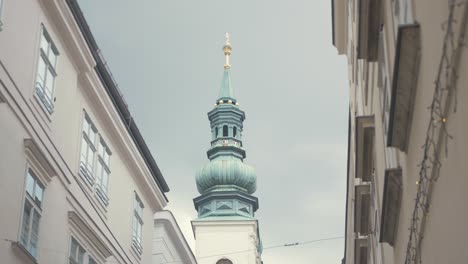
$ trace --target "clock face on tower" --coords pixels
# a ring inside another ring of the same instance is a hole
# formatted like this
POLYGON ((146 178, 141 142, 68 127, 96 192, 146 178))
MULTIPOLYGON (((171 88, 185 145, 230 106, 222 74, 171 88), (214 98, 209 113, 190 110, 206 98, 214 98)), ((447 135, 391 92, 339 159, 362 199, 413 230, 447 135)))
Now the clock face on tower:
POLYGON ((220 260, 215 263, 217 264, 233 264, 230 260, 226 259, 220 259, 220 260))

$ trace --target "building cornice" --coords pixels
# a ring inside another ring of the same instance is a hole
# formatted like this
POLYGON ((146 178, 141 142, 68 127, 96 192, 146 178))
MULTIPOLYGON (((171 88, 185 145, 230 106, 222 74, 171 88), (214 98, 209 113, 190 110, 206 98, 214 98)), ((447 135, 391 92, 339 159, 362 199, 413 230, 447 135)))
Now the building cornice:
POLYGON ((138 156, 138 148, 132 138, 128 136, 128 133, 123 123, 120 119, 117 112, 113 108, 112 104, 95 74, 89 72, 79 75, 79 83, 81 83, 85 90, 84 91, 90 98, 94 98, 94 104, 101 106, 101 112, 100 116, 103 121, 105 126, 116 128, 106 131, 115 138, 114 142, 118 143, 119 147, 125 149, 128 155, 125 155, 126 159, 123 159, 131 169, 136 172, 135 175, 141 175, 137 178, 137 182, 141 183, 141 178, 145 184, 141 184, 141 186, 145 192, 145 198, 149 198, 151 201, 153 211, 164 208, 167 204, 167 200, 163 193, 152 178, 151 173, 142 158, 138 156), (157 207, 153 206, 157 203, 157 207))
POLYGON ((72 55, 72 59, 79 72, 86 72, 91 71, 96 64, 92 53, 88 46, 86 41, 81 33, 81 31, 65 1, 55 0, 42 0, 41 2, 44 8, 44 12, 48 13, 58 30, 60 35, 65 43, 69 54, 72 55))
POLYGON ((78 71, 78 81, 82 83, 86 93, 92 98, 97 98, 93 102, 97 108, 104 109, 105 114, 103 120, 116 129, 109 132, 115 132, 121 146, 128 152, 132 162, 128 164, 136 164, 132 169, 137 171, 136 175, 142 175, 145 183, 142 187, 149 186, 145 191, 146 195, 151 198, 153 206, 153 211, 156 207, 163 208, 167 203, 167 198, 164 193, 170 191, 157 165, 133 120, 129 111, 120 93, 114 83, 105 80, 110 76, 107 68, 103 66, 105 62, 100 54, 96 43, 92 35, 76 0, 67 0, 63 1, 55 0, 42 0, 42 3, 56 25, 59 32, 67 46, 78 71))

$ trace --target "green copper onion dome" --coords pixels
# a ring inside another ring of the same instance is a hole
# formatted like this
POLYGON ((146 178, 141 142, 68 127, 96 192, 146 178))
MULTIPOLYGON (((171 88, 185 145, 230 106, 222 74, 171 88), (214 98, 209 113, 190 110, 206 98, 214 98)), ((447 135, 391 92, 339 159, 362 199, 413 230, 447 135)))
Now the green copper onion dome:
POLYGON ((198 171, 196 176, 197 188, 200 193, 205 193, 212 190, 215 191, 238 190, 251 194, 255 192, 256 188, 256 177, 254 168, 251 166, 243 163, 240 159, 233 157, 220 157, 213 160, 198 171))

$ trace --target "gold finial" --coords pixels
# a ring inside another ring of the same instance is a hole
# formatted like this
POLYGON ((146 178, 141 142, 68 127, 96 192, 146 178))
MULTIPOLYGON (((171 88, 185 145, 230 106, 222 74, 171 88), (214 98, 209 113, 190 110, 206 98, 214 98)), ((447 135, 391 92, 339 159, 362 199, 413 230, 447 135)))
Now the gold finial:
POLYGON ((230 45, 230 37, 228 32, 227 31, 225 35, 226 41, 226 45, 230 45))
POLYGON ((231 47, 230 42, 230 38, 229 33, 226 33, 226 42, 224 46, 223 45, 223 49, 225 56, 226 60, 224 66, 225 69, 229 69, 231 65, 230 66, 229 60, 231 53, 232 48, 231 47))

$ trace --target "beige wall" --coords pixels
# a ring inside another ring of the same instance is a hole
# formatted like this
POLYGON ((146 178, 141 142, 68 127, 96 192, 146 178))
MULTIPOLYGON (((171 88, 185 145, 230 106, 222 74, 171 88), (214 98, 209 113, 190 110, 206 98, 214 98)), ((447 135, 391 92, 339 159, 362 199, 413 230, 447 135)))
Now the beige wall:
MULTIPOLYGON (((72 229, 67 212, 75 211, 108 249, 117 263, 128 263, 130 258, 133 263, 152 263, 153 214, 167 205, 163 194, 156 184, 136 146, 92 67, 95 63, 77 26, 65 2, 61 0, 4 0, 2 19, 3 25, 0 34, 0 98, 4 97, 6 102, 0 104, 0 203, 1 217, 0 238, 18 241, 25 193, 24 189, 27 161, 24 139, 33 139, 56 174, 44 176, 45 191, 40 224, 38 263, 66 263, 68 254, 72 229), (79 174, 79 162, 83 111, 87 112, 112 151, 110 164, 111 173, 109 183, 109 205, 104 209, 79 174), (34 91, 41 33, 41 23, 45 26, 60 53, 57 64, 58 75, 55 82, 55 96, 54 111, 51 115, 44 110, 34 91), (138 194, 144 204, 143 254, 141 261, 136 259, 131 248, 134 192, 138 194)), ((19 261, 26 255, 6 242, 0 244, 0 255, 5 263, 31 263, 26 261, 19 261)), ((99 255, 97 246, 85 245, 94 254, 99 255)))
MULTIPOLYGON (((439 179, 434 183, 431 206, 426 223, 421 251, 423 263, 461 263, 468 259, 468 253, 465 249, 468 242, 468 228, 464 225, 468 220, 468 212, 466 208, 468 180, 465 176, 468 168, 467 157, 468 141, 466 140, 468 105, 468 93, 465 88, 468 83, 468 52, 465 47, 461 53, 456 95, 458 103, 456 112, 450 111, 446 128, 453 137, 448 143, 448 151, 446 156, 444 148, 440 150, 442 166, 439 179)), ((402 168, 403 192, 395 245, 391 246, 387 243, 378 243, 372 246, 370 254, 381 255, 375 261, 371 259, 369 263, 404 263, 409 236, 410 223, 415 201, 420 168, 418 164, 422 161, 423 151, 421 147, 425 141, 426 131, 430 117, 428 108, 433 97, 434 85, 441 56, 444 33, 440 27, 448 18, 448 1, 401 0, 400 3, 408 3, 409 16, 406 23, 419 22, 421 33, 421 59, 411 124, 408 149, 406 153, 395 149, 397 165, 402 168)), ((348 194, 346 247, 347 245, 346 263, 354 263, 354 220, 355 148, 355 116, 373 115, 375 122, 375 172, 374 183, 377 188, 378 226, 382 212, 384 172, 388 166, 385 160, 385 142, 381 108, 380 91, 376 81, 379 68, 377 63, 356 59, 355 54, 358 25, 347 12, 350 31, 344 36, 348 44, 347 55, 349 63, 351 128, 349 179, 348 194), (366 64, 369 79, 361 78, 359 73, 366 64), (366 82, 368 86, 368 105, 364 103, 366 82), (356 75, 360 80, 353 80, 356 75)), ((392 1, 383 0, 384 10, 383 16, 386 65, 388 72, 389 89, 393 75, 396 37, 392 9, 392 1)), ((455 17, 460 25, 465 6, 461 5, 456 10, 455 17)), ((378 233, 368 235, 378 240, 378 233)), ((456 28, 455 37, 460 33, 456 28)), ((356 10, 358 1, 354 1, 356 10)))

